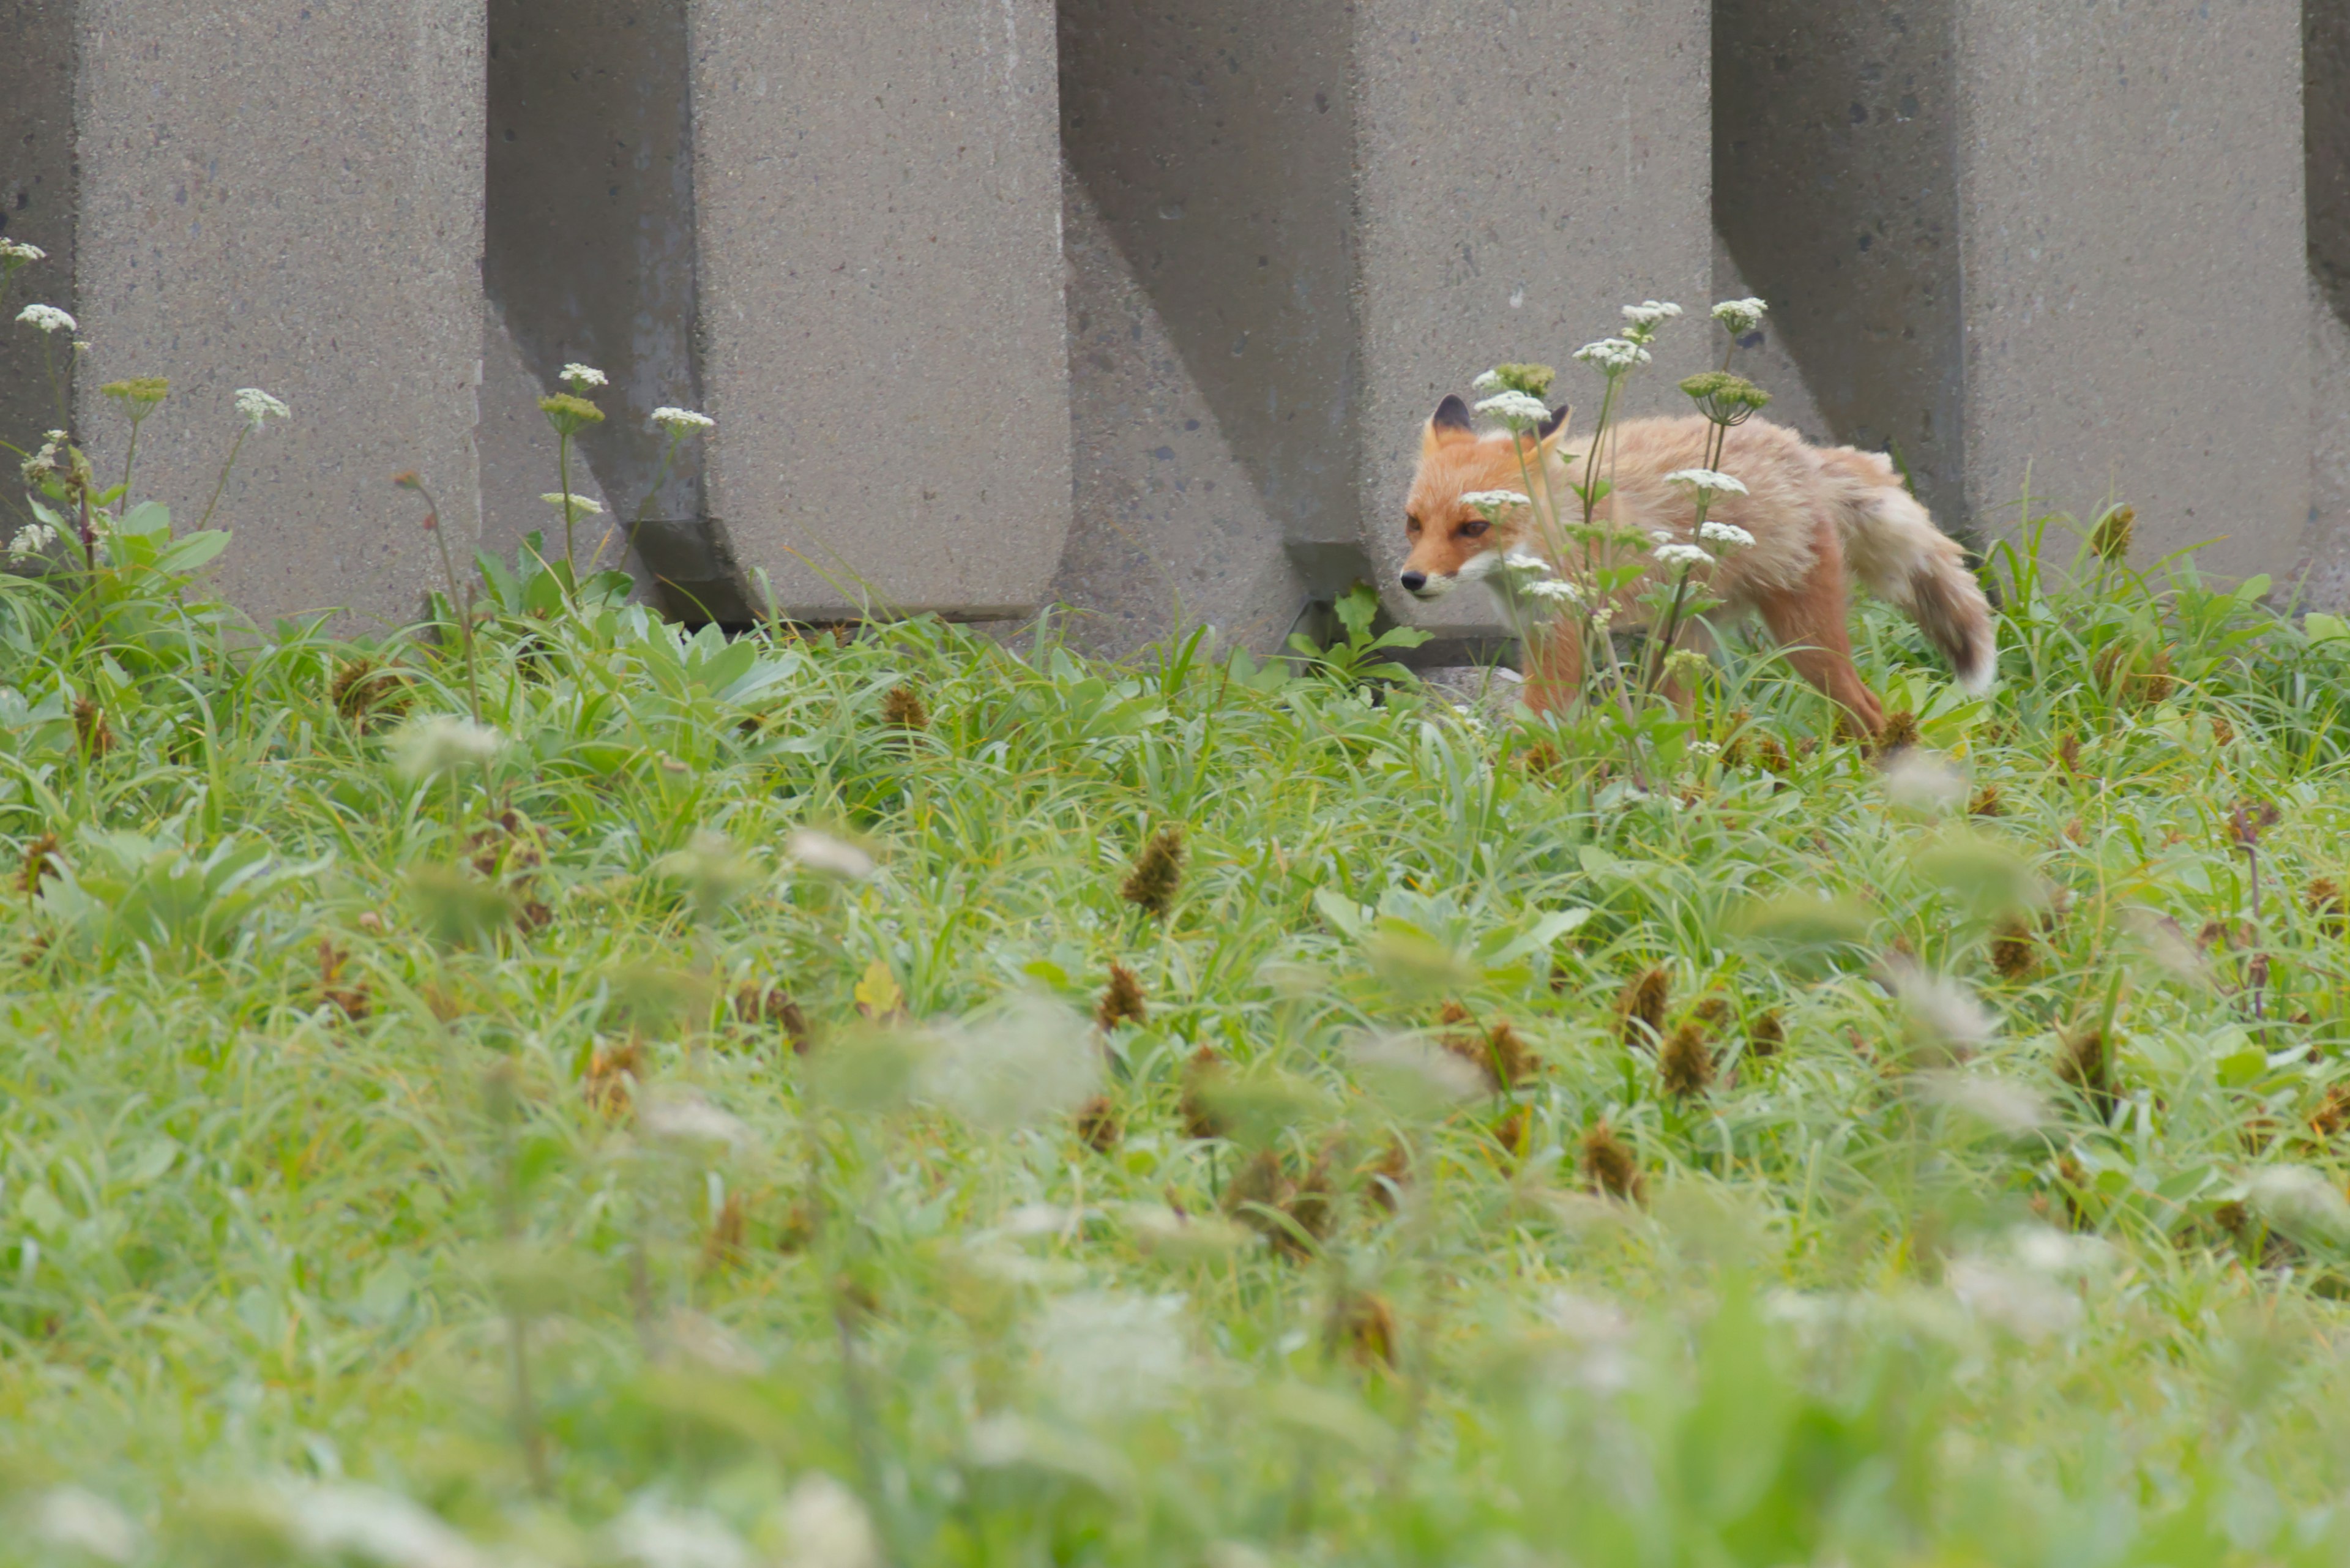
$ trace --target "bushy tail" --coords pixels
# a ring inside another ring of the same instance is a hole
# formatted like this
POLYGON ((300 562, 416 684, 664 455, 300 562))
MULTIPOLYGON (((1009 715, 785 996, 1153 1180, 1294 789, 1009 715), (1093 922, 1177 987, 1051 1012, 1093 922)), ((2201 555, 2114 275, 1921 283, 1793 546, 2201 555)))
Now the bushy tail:
POLYGON ((1821 454, 1848 566, 1874 593, 1906 611, 1950 661, 1960 687, 1973 694, 1989 689, 1996 667, 1996 640, 1991 610, 1958 544, 1938 528, 1926 510, 1908 493, 1889 462, 1882 455, 1846 447, 1824 450, 1821 454))

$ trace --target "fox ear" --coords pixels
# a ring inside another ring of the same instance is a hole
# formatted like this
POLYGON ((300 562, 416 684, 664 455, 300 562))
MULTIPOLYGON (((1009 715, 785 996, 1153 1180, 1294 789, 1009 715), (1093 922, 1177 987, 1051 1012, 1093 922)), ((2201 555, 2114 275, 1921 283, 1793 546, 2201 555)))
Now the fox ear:
POLYGON ((1563 430, 1572 414, 1572 406, 1563 405, 1552 410, 1550 417, 1539 426, 1537 433, 1542 441, 1548 442, 1563 430))
POLYGON ((1431 430, 1436 431, 1452 430, 1465 432, 1473 430, 1470 410, 1462 399, 1456 395, 1447 395, 1439 405, 1430 421, 1431 430))

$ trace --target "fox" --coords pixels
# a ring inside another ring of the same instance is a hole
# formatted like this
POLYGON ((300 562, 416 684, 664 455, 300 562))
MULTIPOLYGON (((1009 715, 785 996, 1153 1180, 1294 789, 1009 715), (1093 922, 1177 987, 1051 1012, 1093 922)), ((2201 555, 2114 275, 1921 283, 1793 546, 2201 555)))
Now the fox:
MULTIPOLYGON (((1715 493, 1706 517, 1744 530, 1753 541, 1731 550, 1704 545, 1716 559, 1697 576, 1725 617, 1757 614, 1798 673, 1843 709, 1870 738, 1883 732, 1885 711, 1854 668, 1848 631, 1847 573, 1908 614, 1949 660, 1960 686, 1973 695, 1990 689, 1998 655, 1991 609, 1958 543, 1941 531, 1883 455, 1846 446, 1814 446, 1791 429, 1752 418, 1727 430, 1715 467, 1743 483, 1746 493, 1715 493)), ((1408 550, 1398 586, 1423 602, 1481 580, 1495 592, 1521 637, 1556 626, 1553 605, 1518 591, 1503 559, 1522 550, 1561 566, 1530 505, 1514 505, 1491 519, 1462 497, 1545 485, 1562 520, 1580 521, 1581 504, 1568 487, 1589 457, 1588 441, 1569 440, 1565 408, 1534 430, 1479 432, 1460 396, 1446 396, 1427 422, 1404 515, 1408 550)), ((1598 476, 1611 483, 1593 516, 1650 537, 1694 544, 1695 492, 1667 476, 1704 465, 1716 426, 1701 416, 1630 418, 1609 427, 1598 476)), ((1571 635, 1529 637, 1524 701, 1538 714, 1565 707, 1580 693, 1583 639, 1571 635)), ((1667 569, 1652 561, 1648 575, 1617 596, 1613 627, 1638 626, 1648 612, 1638 601, 1667 569)))

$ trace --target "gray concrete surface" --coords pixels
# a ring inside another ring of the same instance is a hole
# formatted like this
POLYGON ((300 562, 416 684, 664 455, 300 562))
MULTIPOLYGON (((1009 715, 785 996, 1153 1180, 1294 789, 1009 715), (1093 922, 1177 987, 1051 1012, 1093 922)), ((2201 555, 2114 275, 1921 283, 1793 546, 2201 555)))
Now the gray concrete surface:
POLYGON ((483 38, 479 7, 466 0, 384 0, 373 5, 262 9, 214 2, 159 7, 134 0, 82 0, 78 12, 78 306, 92 353, 78 396, 102 471, 120 456, 121 428, 96 394, 99 381, 135 375, 168 376, 173 391, 141 435, 139 488, 193 522, 239 425, 231 402, 236 388, 259 386, 287 402, 294 417, 252 436, 214 520, 236 535, 216 572, 223 591, 262 619, 315 608, 347 607, 348 624, 412 619, 440 565, 413 501, 389 483, 395 471, 419 470, 437 492, 455 540, 477 536, 476 389, 480 348, 483 38))
POLYGON ((2350 321, 2350 6, 2340 0, 2303 0, 2303 140, 2311 265, 2332 307, 2350 321))
POLYGON ((2133 502, 2147 556, 2211 540, 2199 560, 2220 574, 2275 570, 2294 555, 2309 512, 2310 351, 2303 257, 2301 43, 2294 12, 2260 0, 2181 0, 2049 12, 1978 0, 1933 0, 1892 10, 1857 1, 1724 0, 1716 20, 1715 174, 1723 234, 1745 275, 1771 298, 1825 415, 1849 440, 1899 445, 1945 525, 1981 535, 2013 525, 2028 483, 2035 509, 2092 514, 2110 496, 2133 502))
POLYGON ((2314 281, 2309 316, 2312 325, 2313 416, 2310 435, 2311 466, 2309 522, 2286 593, 2295 593, 2306 607, 2339 611, 2350 608, 2350 327, 2314 281))
MULTIPOLYGON (((1702 308, 1711 266, 1707 201, 1705 5, 1681 0, 1633 16, 1582 0, 1513 5, 1369 3, 1274 10, 1243 0, 1204 0, 1174 8, 1137 0, 1064 0, 1061 14, 1064 144, 1076 184, 1117 255, 1115 265, 1077 259, 1075 278, 1122 272, 1170 347, 1161 407, 1201 422, 1248 479, 1256 512, 1284 545, 1300 587, 1325 596, 1366 575, 1385 581, 1400 557, 1402 495, 1429 411, 1492 362, 1533 358, 1565 365, 1575 346, 1614 330, 1619 304, 1656 295, 1702 308)), ((1090 327, 1071 348, 1079 387, 1097 375, 1119 317, 1072 299, 1090 327)), ((1671 377, 1698 367, 1704 333, 1685 323, 1641 395, 1664 407, 1671 377)), ((1488 609, 1466 596, 1442 607, 1391 607, 1464 637, 1496 630, 1488 609)), ((1243 553, 1230 585, 1186 607, 1214 621, 1271 571, 1262 551, 1243 553)), ((1186 444, 1127 442, 1188 483, 1186 444)), ((1082 480, 1075 549, 1092 550, 1098 525, 1082 480)), ((1080 400, 1079 473, 1093 466, 1097 441, 1080 400)), ((1128 489, 1152 482, 1138 457, 1112 459, 1128 489)), ((1573 376, 1562 388, 1589 400, 1573 376)))
MULTIPOLYGON (((482 547, 504 560, 513 561, 531 532, 539 532, 548 548, 560 548, 560 512, 543 498, 557 491, 561 462, 557 438, 536 404, 548 384, 533 368, 494 306, 484 311, 479 426, 475 436, 481 468, 482 547)), ((635 513, 615 507, 590 462, 577 461, 571 477, 573 493, 606 508, 599 518, 577 525, 577 539, 583 560, 629 569, 652 598, 660 591, 650 574, 627 548, 625 527, 635 513)))
POLYGON ((764 568, 785 613, 822 618, 858 605, 981 616, 1024 614, 1045 597, 1067 534, 1071 484, 1054 12, 1049 0, 951 6, 905 0, 853 5, 693 0, 691 95, 703 397, 720 423, 707 459, 705 507, 744 572, 764 568))
MULTIPOLYGON (((0 441, 29 450, 38 444, 37 436, 70 416, 74 367, 70 345, 61 339, 47 344, 54 357, 45 366, 43 336, 16 325, 14 317, 28 303, 47 303, 72 313, 79 311, 75 285, 77 186, 74 152, 73 92, 77 54, 74 5, 68 0, 0 0, 0 238, 42 247, 48 259, 17 273, 13 288, 0 289, 0 441)), ((30 519, 11 508, 0 513, 11 531, 30 519)))
POLYGON ((687 0, 489 0, 484 286, 488 296, 484 440, 485 528, 508 554, 546 514, 536 495, 553 488, 554 440, 532 403, 571 361, 591 364, 611 379, 596 399, 608 416, 577 442, 615 515, 632 520, 647 506, 637 563, 654 599, 676 614, 739 622, 750 615, 732 563, 703 518, 704 441, 682 442, 664 467, 668 439, 647 421, 656 407, 701 407, 687 0), (511 451, 537 476, 513 483, 489 461, 491 451, 511 451), (500 369, 522 371, 522 383, 502 382, 500 369))

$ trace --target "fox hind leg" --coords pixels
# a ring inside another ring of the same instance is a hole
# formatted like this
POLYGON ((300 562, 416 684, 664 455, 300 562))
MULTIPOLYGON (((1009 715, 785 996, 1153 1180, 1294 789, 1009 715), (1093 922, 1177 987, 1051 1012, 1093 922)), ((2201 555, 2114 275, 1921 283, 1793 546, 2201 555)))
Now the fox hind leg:
POLYGON ((1866 734, 1873 737, 1883 729, 1883 707, 1863 683, 1852 660, 1847 619, 1847 597, 1841 545, 1833 524, 1823 518, 1817 526, 1816 560, 1808 580, 1794 591, 1761 597, 1755 607, 1771 633, 1783 645, 1789 663, 1811 684, 1846 709, 1866 734))

